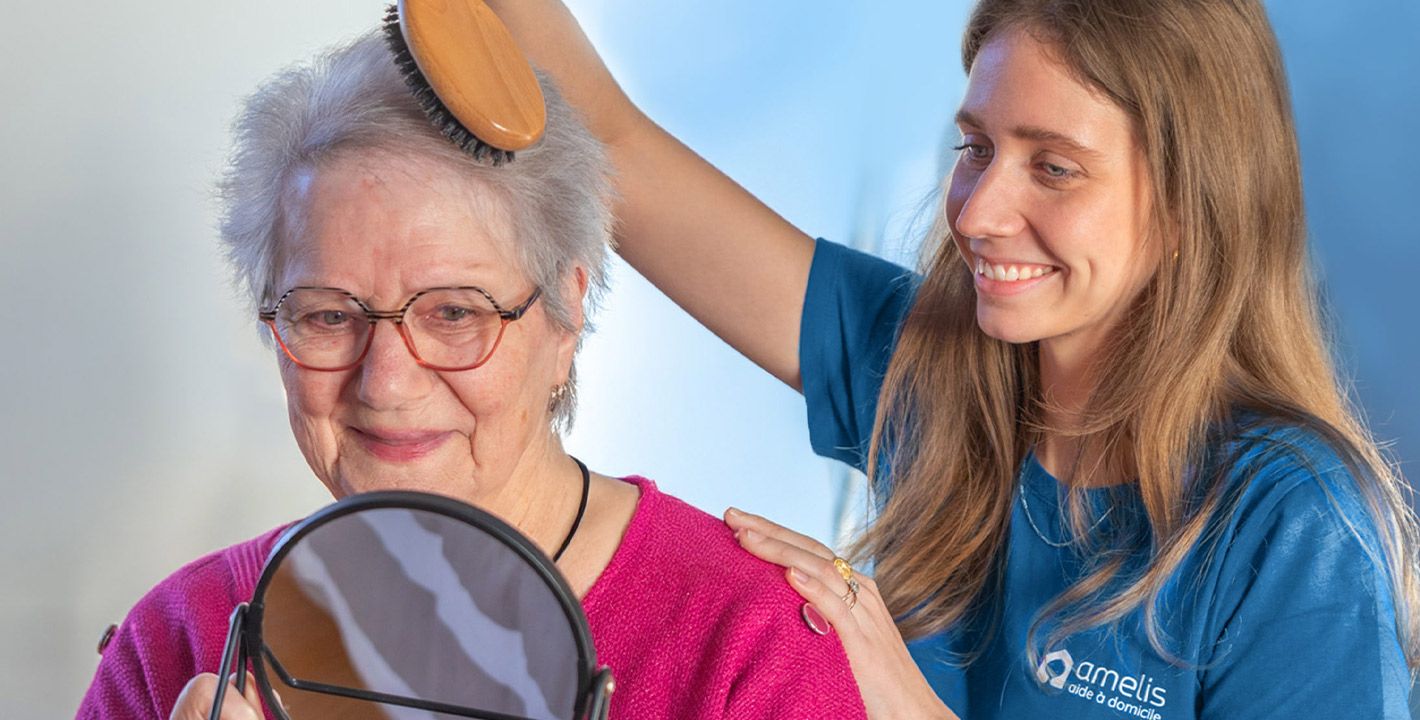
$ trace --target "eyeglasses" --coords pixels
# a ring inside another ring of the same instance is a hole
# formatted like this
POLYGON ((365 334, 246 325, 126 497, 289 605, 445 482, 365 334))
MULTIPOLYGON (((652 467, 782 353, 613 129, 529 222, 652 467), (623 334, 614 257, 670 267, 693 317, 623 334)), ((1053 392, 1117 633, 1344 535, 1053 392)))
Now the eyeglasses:
POLYGON ((349 292, 337 288, 296 287, 283 294, 272 309, 259 311, 259 318, 271 328, 284 353, 301 368, 319 371, 341 371, 356 367, 363 361, 371 346, 376 322, 384 318, 393 321, 410 353, 421 366, 440 371, 460 371, 474 369, 487 362, 499 344, 507 325, 521 318, 542 293, 536 288, 522 304, 505 311, 486 290, 473 286, 430 288, 414 295, 399 310, 387 312, 374 311, 349 292))

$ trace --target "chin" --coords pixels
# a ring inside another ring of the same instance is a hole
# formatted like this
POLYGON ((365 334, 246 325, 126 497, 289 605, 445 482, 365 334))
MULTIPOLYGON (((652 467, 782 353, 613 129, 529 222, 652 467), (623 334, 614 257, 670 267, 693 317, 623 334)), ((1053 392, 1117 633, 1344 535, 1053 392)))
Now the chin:
POLYGON ((982 312, 978 309, 977 322, 979 328, 988 336, 998 340, 1012 344, 1023 344, 1038 341, 1042 336, 1038 329, 1034 328, 1031 323, 1020 322, 1018 318, 1004 317, 1004 313, 982 312))
POLYGON ((365 461, 354 467, 342 470, 334 483, 326 483, 338 499, 355 494, 380 491, 413 491, 443 495, 456 496, 460 488, 455 487, 451 479, 455 475, 440 464, 410 463, 397 464, 365 461))

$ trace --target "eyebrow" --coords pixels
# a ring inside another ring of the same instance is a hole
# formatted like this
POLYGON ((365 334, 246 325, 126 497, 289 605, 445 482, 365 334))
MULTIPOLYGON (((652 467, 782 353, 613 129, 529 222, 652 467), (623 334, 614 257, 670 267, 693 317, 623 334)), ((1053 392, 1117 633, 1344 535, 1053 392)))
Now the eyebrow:
MULTIPOLYGON (((1103 153, 1090 147, 1071 137, 1061 133, 1036 126, 1016 126, 1010 130, 1010 134, 1018 138, 1046 144, 1056 145, 1077 153, 1088 155, 1097 158, 1103 158, 1103 153)), ((955 117, 957 125, 968 125, 978 127, 985 127, 983 123, 975 116, 963 108, 957 112, 955 117)))

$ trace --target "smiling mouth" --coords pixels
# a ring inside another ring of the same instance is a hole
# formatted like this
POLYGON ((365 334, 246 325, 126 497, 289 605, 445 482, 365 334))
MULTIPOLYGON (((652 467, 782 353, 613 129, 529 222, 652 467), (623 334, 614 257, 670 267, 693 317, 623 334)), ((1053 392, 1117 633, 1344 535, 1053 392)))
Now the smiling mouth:
POLYGON ((1048 265, 1017 263, 993 263, 980 256, 975 256, 975 272, 978 277, 999 282, 1016 282, 1036 279, 1059 271, 1057 267, 1048 265))
POLYGON ((433 431, 406 431, 402 432, 352 429, 355 436, 365 450, 380 459, 391 462, 408 462, 422 458, 437 449, 450 437, 452 433, 433 431))

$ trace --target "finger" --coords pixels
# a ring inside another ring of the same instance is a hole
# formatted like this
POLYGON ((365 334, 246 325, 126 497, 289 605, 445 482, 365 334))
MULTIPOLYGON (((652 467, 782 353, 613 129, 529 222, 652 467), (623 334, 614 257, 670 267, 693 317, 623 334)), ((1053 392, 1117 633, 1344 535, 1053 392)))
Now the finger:
POLYGON ((841 635, 858 631, 858 620, 840 593, 818 579, 799 571, 795 568, 790 568, 786 573, 789 583, 801 596, 818 610, 841 635))
POLYGON ((211 673, 202 673, 191 678, 181 691, 170 715, 170 720, 206 720, 211 708, 217 684, 216 675, 211 673))
POLYGON ((245 688, 243 696, 247 703, 255 709, 260 709, 262 706, 259 693, 254 675, 250 671, 246 671, 245 688))
MULTIPOLYGON (((791 585, 797 590, 804 588, 822 588, 824 593, 810 597, 803 592, 799 595, 811 601, 833 621, 835 615, 833 609, 838 607, 851 618, 867 642, 869 637, 894 638, 901 643, 901 636, 892 613, 887 608, 874 581, 868 577, 855 573, 854 578, 859 583, 852 607, 848 605, 850 589, 830 562, 823 565, 818 573, 805 573, 797 566, 790 566, 788 576, 791 585), (838 601, 837 605, 830 603, 820 606, 819 602, 824 597, 835 597, 838 601)), ((852 644, 856 638, 844 638, 845 644, 852 644)))
POLYGON ((870 577, 858 575, 859 588, 858 593, 858 609, 854 612, 865 632, 871 632, 885 638, 896 638, 897 642, 901 642, 901 634, 897 627, 896 620, 881 596, 877 587, 870 577))
MULTIPOLYGON (((170 720, 207 720, 214 704, 218 682, 217 676, 212 673, 202 673, 192 678, 182 690, 170 715, 170 720)), ((262 720, 259 702, 254 704, 246 697, 237 692, 234 683, 228 682, 220 715, 221 720, 262 720)))
MULTIPOLYGON (((741 546, 759 558, 786 568, 793 568, 808 575, 831 590, 836 590, 841 598, 851 587, 831 557, 825 557, 797 546, 769 537, 762 536, 753 530, 745 529, 738 536, 741 546)), ((858 587, 859 602, 868 602, 875 610, 873 617, 881 617, 883 623, 895 629, 895 623, 883 600, 874 579, 854 570, 852 576, 858 587)))
POLYGON ((224 701, 220 720, 262 720, 261 705, 256 689, 253 675, 248 670, 245 674, 245 687, 239 692, 236 683, 236 672, 229 674, 227 681, 227 692, 224 701))
POLYGON ((797 572, 791 568, 786 574, 791 586, 822 615, 837 633, 850 664, 861 687, 865 680, 882 675, 884 665, 893 669, 887 672, 887 679, 872 680, 871 684, 892 686, 901 681, 897 678, 910 676, 910 670, 898 670, 905 667, 915 671, 915 664, 907 650, 902 637, 879 598, 860 589, 856 604, 850 608, 845 597, 835 594, 833 584, 825 584, 816 578, 797 572))
POLYGON ((834 564, 832 559, 790 543, 771 537, 764 536, 753 530, 746 529, 739 534, 740 545, 759 558, 783 567, 796 569, 830 588, 841 588, 840 595, 848 590, 848 586, 834 564))
POLYGON ((823 543, 809 536, 793 531, 763 517, 731 507, 726 510, 725 521, 737 534, 746 530, 751 530, 765 536, 787 543, 795 545, 823 557, 833 558, 836 554, 823 543))

